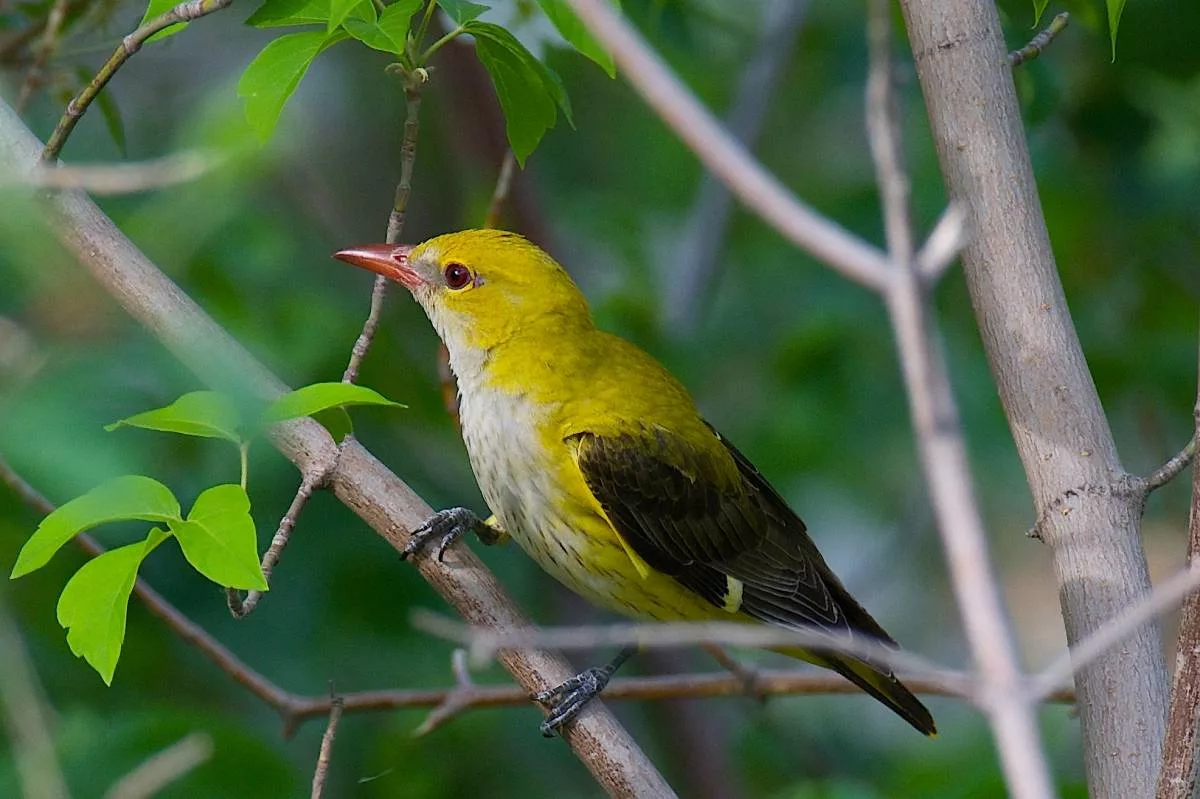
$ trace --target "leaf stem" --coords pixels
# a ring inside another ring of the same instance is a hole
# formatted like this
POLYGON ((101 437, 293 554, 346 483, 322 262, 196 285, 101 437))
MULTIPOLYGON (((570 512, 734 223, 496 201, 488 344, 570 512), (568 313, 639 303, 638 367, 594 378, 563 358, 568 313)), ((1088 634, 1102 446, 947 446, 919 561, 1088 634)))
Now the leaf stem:
POLYGON ((246 440, 239 442, 240 466, 240 485, 244 492, 247 488, 248 480, 248 453, 250 442, 246 440))
POLYGON ((413 39, 414 45, 418 47, 423 40, 426 34, 434 12, 437 6, 435 0, 429 0, 426 6, 421 22, 413 39))
POLYGON ((460 25, 455 28, 441 37, 422 53, 417 60, 417 66, 422 66, 428 62, 429 58, 439 50, 443 46, 464 32, 465 27, 460 25))

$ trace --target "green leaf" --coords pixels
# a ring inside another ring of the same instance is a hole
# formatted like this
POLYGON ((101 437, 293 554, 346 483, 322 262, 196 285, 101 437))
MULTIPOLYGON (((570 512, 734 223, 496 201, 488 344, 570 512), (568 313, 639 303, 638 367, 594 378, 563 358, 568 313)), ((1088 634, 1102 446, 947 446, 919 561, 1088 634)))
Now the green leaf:
POLYGON ((1048 6, 1050 0, 1033 0, 1033 2, 1035 13, 1035 18, 1032 26, 1036 28, 1039 24, 1043 14, 1048 6))
POLYGON ((267 0, 246 20, 246 24, 260 28, 282 27, 311 24, 326 24, 330 17, 330 0, 267 0))
POLYGON ((400 48, 398 52, 403 52, 406 44, 412 17, 423 6, 424 0, 399 0, 386 7, 379 17, 378 25, 391 40, 400 48))
POLYGON ((348 15, 360 5, 370 6, 370 14, 373 22, 376 14, 373 3, 369 0, 328 0, 330 12, 327 24, 327 32, 332 33, 347 19, 348 15))
POLYGON ((382 29, 378 23, 369 23, 362 20, 350 18, 345 20, 342 24, 344 29, 355 39, 372 48, 390 54, 401 55, 404 51, 403 44, 397 45, 395 41, 382 29))
POLYGON ((105 426, 106 430, 111 431, 123 426, 128 426, 186 435, 224 439, 237 444, 241 443, 242 437, 238 431, 240 424, 240 416, 232 400, 224 394, 210 391, 197 391, 183 395, 168 406, 137 414, 105 426))
MULTIPOLYGON (((580 53, 595 62, 611 77, 615 77, 616 71, 612 57, 594 38, 573 11, 565 0, 537 0, 538 4, 562 37, 580 53)), ((1048 0, 1040 0, 1044 5, 1048 0)))
MULTIPOLYGON (((149 0, 147 8, 140 22, 139 27, 151 20, 169 11, 177 5, 181 0, 149 0)), ((147 44, 173 35, 182 31, 188 23, 182 22, 161 30, 146 40, 147 44)))
POLYGON ((145 540, 109 551, 88 562, 75 573, 63 589, 57 605, 57 618, 61 626, 68 630, 67 641, 74 655, 85 659, 100 675, 106 684, 110 686, 125 638, 128 601, 140 566, 145 557, 167 537, 161 529, 153 528, 145 540))
POLYGON ((313 31, 285 35, 269 43, 255 58, 245 70, 238 84, 238 95, 245 99, 245 113, 248 122, 262 141, 266 141, 274 130, 285 102, 295 90, 317 55, 334 44, 346 38, 347 34, 340 31, 330 35, 323 31, 313 31))
POLYGON ((359 405, 372 405, 404 408, 405 406, 390 400, 368 388, 353 384, 336 382, 314 384, 302 387, 280 397, 270 404, 263 414, 262 424, 272 424, 287 420, 311 415, 332 408, 359 405))
POLYGON ((21 549, 10 577, 15 579, 42 567, 66 542, 79 533, 108 522, 135 519, 165 523, 181 518, 180 506, 169 489, 157 481, 141 475, 130 475, 109 480, 81 496, 63 505, 44 518, 34 533, 21 549))
POLYGON ((550 72, 504 28, 490 23, 469 22, 464 29, 475 37, 477 54, 493 81, 506 121, 507 136, 516 159, 521 166, 538 144, 546 131, 556 123, 556 93, 561 92, 561 85, 556 89, 550 72))
POLYGON ((1126 4, 1126 0, 1106 0, 1112 52, 1112 59, 1115 63, 1116 55, 1116 46, 1118 30, 1121 17, 1126 4))
POLYGON ((468 0, 437 0, 437 5, 459 26, 464 26, 469 22, 475 19, 488 10, 488 6, 475 3, 468 0))
POLYGON ((185 521, 173 521, 169 526, 178 540, 186 558, 197 571, 222 586, 248 590, 267 590, 268 586, 260 567, 255 526, 250 513, 250 502, 245 490, 238 484, 223 484, 207 489, 198 497, 185 521))

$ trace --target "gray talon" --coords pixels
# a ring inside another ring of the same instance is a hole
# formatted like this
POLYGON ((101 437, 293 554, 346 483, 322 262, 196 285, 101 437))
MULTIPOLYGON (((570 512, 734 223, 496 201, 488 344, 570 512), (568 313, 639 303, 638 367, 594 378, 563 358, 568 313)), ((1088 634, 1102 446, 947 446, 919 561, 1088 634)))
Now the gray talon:
POLYGON ((482 524, 481 520, 469 509, 458 507, 436 512, 419 527, 412 532, 412 536, 401 552, 401 559, 405 560, 426 546, 432 539, 440 538, 436 553, 439 562, 443 561, 445 552, 455 541, 482 524))
POLYGON ((539 703, 548 704, 548 715, 539 727, 543 737, 553 737, 567 723, 575 719, 585 706, 602 691, 610 679, 612 672, 608 667, 593 667, 567 680, 554 688, 539 693, 534 697, 539 703))

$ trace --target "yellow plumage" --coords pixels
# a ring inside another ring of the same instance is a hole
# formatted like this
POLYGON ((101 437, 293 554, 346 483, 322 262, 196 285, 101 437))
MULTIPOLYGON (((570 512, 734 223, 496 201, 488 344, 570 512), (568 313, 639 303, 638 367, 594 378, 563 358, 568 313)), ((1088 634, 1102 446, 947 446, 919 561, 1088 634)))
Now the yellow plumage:
MULTIPOLYGON (((462 433, 482 495, 501 526, 552 576, 594 603, 630 616, 660 620, 736 620, 864 634, 891 643, 887 635, 847 593, 806 535, 804 525, 755 469, 700 416, 686 390, 653 358, 623 340, 595 328, 585 299, 558 263, 519 236, 495 231, 467 231, 438 237, 412 249, 372 246, 345 251, 338 256, 396 279, 411 290, 446 345, 459 386, 462 433)), ((925 708, 884 669, 836 653, 787 650, 791 654, 836 670, 894 709, 921 732, 933 733, 933 722, 925 708)))

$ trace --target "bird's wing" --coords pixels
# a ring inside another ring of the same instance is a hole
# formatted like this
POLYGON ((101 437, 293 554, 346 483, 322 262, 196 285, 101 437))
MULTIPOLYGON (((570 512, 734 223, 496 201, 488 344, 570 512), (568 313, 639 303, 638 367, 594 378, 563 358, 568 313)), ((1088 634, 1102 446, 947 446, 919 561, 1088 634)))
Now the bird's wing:
POLYGON ((830 631, 862 631, 890 643, 888 635, 845 591, 809 538, 803 523, 741 453, 713 431, 723 446, 703 448, 658 427, 653 432, 616 435, 574 434, 567 439, 586 484, 626 544, 653 568, 671 576, 718 607, 736 610, 758 619, 788 627, 813 626, 830 631))

